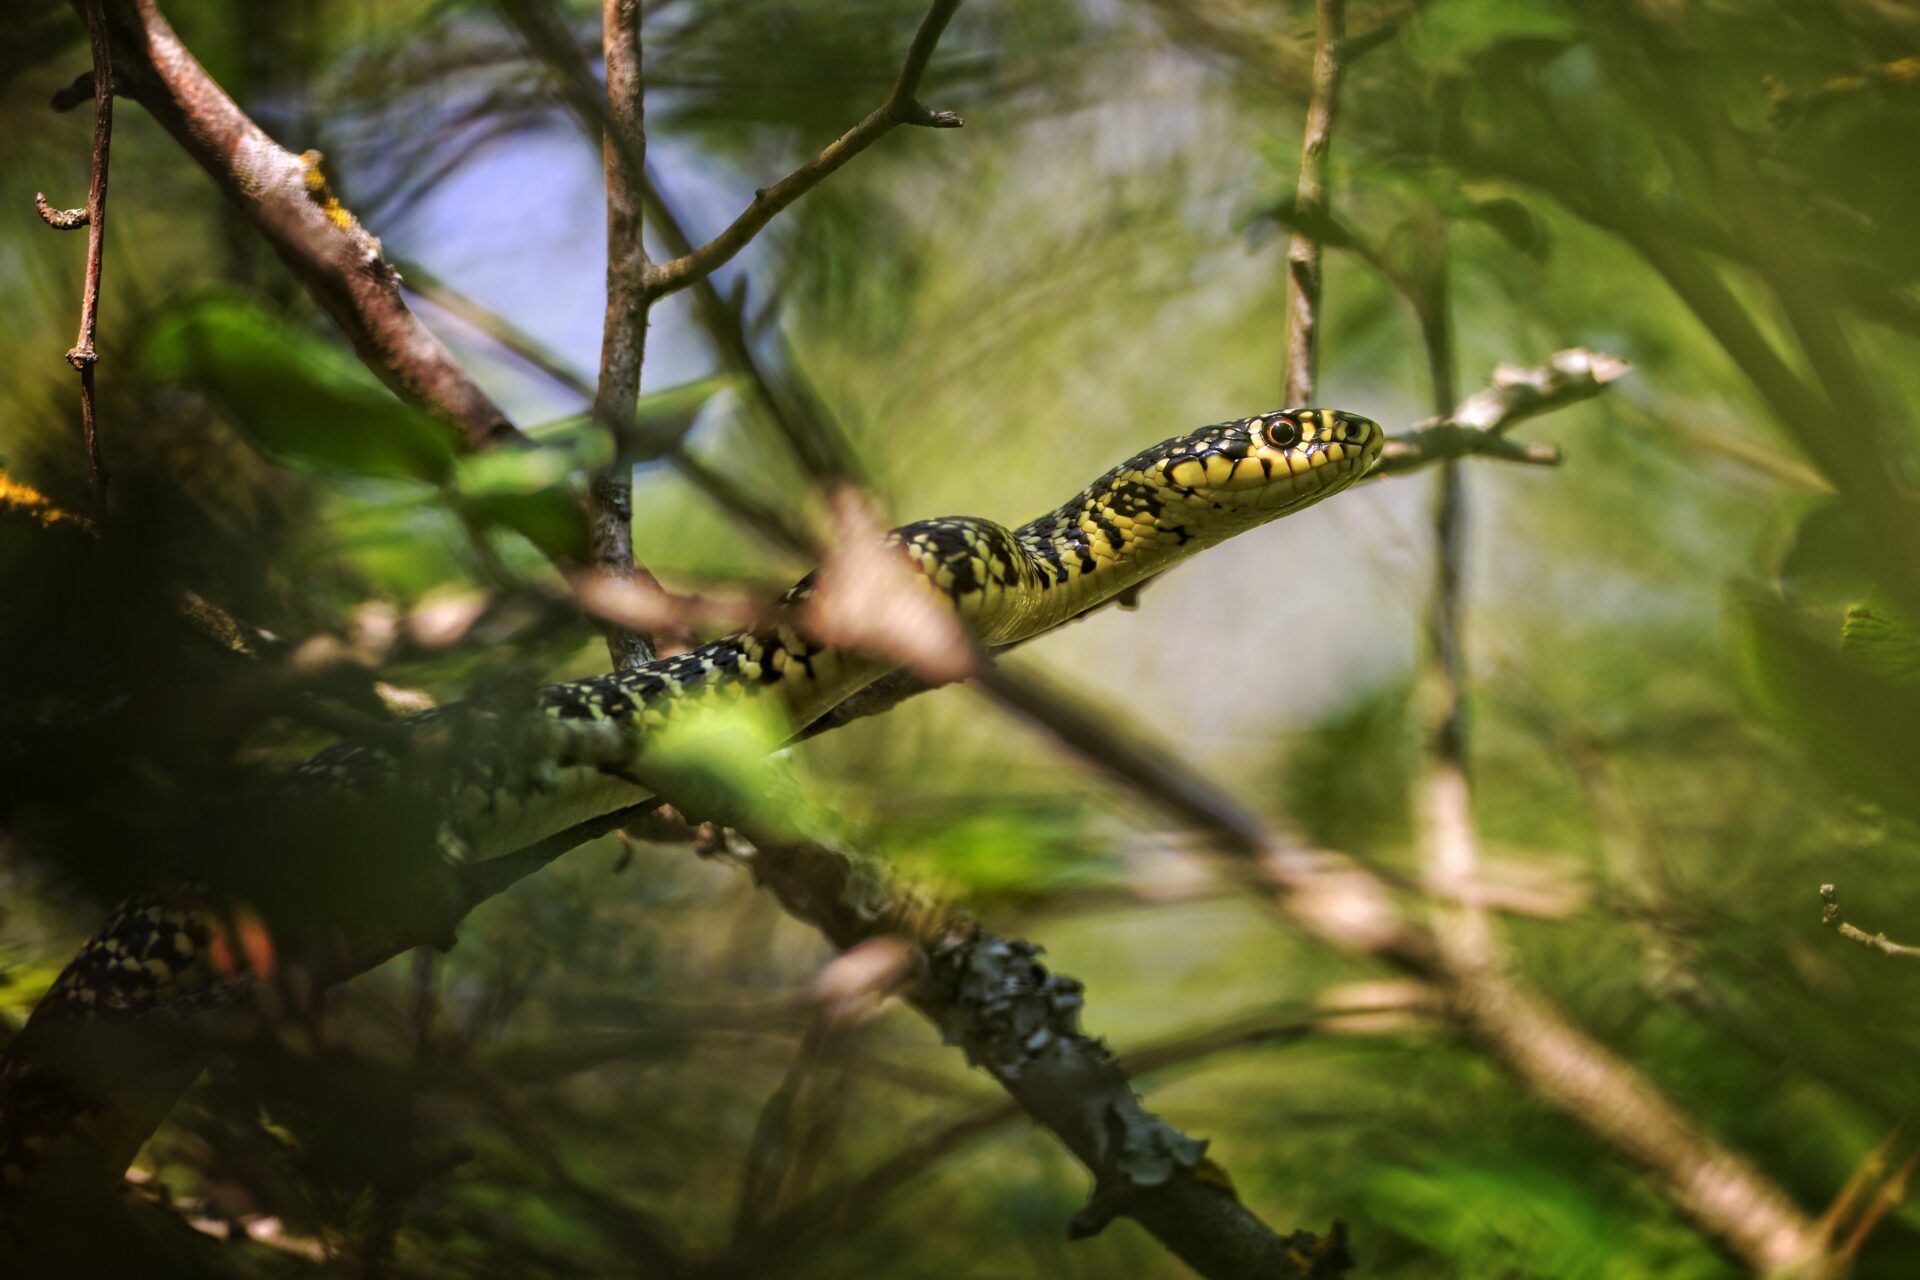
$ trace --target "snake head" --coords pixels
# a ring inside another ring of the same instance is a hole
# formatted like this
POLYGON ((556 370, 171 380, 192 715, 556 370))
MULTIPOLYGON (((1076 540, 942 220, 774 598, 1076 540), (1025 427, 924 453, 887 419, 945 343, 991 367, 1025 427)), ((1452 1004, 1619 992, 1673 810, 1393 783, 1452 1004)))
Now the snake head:
POLYGON ((1339 410, 1298 407, 1217 425, 1167 443, 1160 461, 1161 475, 1174 489, 1224 507, 1258 512, 1265 518, 1291 511, 1347 486, 1370 470, 1385 441, 1381 427, 1369 418, 1339 410))

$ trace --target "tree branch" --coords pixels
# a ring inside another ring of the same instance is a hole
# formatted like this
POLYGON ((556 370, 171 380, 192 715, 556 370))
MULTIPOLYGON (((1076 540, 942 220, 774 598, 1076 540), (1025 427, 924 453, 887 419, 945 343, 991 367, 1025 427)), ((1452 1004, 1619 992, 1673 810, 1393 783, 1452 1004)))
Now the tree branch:
POLYGON ((650 279, 650 293, 656 300, 708 275, 738 254, 775 216, 898 125, 956 129, 964 123, 954 112, 929 110, 917 100, 920 84, 931 58, 961 0, 934 0, 914 37, 900 73, 885 102, 814 157, 774 185, 757 191, 751 203, 730 225, 705 244, 655 268, 650 279))
POLYGON ((1293 849, 1170 758, 1134 743, 1119 726, 1029 685, 1024 688, 995 687, 992 694, 1045 728, 1061 742, 1242 866, 1242 882, 1268 890, 1279 913, 1311 937, 1340 951, 1375 957, 1432 986, 1441 1011, 1542 1100, 1585 1129, 1622 1159, 1647 1171, 1656 1190, 1697 1228, 1762 1273, 1773 1273, 1819 1255, 1824 1244, 1815 1225, 1749 1161, 1704 1133, 1631 1064, 1578 1028, 1504 963, 1461 964, 1429 929, 1408 918, 1396 904, 1393 887, 1374 871, 1338 857, 1293 849))
POLYGON ((1522 421, 1596 396, 1632 369, 1621 358, 1574 347, 1556 353, 1543 365, 1531 368, 1502 365, 1496 369, 1490 386, 1461 402, 1451 413, 1424 422, 1388 440, 1370 478, 1405 473, 1450 459, 1479 456, 1551 466, 1561 461, 1559 451, 1549 446, 1511 442, 1505 435, 1522 421))
MULTIPOLYGON (((1344 0, 1316 0, 1316 48, 1295 200, 1303 225, 1325 216, 1327 197, 1325 169, 1330 148, 1342 67, 1342 41, 1344 37, 1344 0)), ((1283 402, 1287 406, 1307 406, 1313 402, 1317 369, 1322 262, 1321 244, 1301 225, 1296 225, 1290 237, 1287 255, 1287 342, 1283 402)))
POLYGON ((1834 928, 1844 938, 1889 956, 1905 958, 1920 958, 1920 948, 1891 941, 1884 932, 1871 934, 1840 919, 1841 910, 1838 901, 1834 884, 1823 884, 1820 888, 1820 896, 1823 903, 1822 924, 1834 928))
MULTIPOLYGON (((858 474, 852 455, 823 409, 808 396, 781 395, 749 343, 737 309, 722 298, 707 275, 692 281, 697 313, 725 363, 747 380, 811 477, 828 485, 858 474)), ((610 130, 606 102, 579 47, 547 7, 534 0, 503 0, 503 10, 527 46, 554 74, 561 99, 588 134, 605 145, 616 134, 610 130)), ((710 470, 677 446, 666 455, 690 482, 734 513, 772 544, 802 555, 818 555, 817 541, 780 511, 756 501, 723 473, 710 470)), ((628 156, 629 169, 641 174, 641 194, 653 231, 670 251, 680 256, 692 252, 682 224, 648 169, 644 153, 628 156)))
POLYGON ((64 358, 79 374, 83 436, 92 498, 98 518, 106 515, 108 475, 102 459, 95 411, 95 378, 98 307, 104 261, 105 217, 115 83, 106 21, 99 0, 82 0, 80 7, 89 35, 92 66, 90 81, 95 108, 90 187, 85 207, 58 211, 50 207, 42 193, 35 193, 35 208, 48 226, 59 231, 87 227, 88 239, 81 314, 76 342, 64 358))
POLYGON ((262 233, 294 275, 345 334, 362 360, 400 397, 457 428, 471 449, 524 439, 444 347, 407 308, 381 246, 333 196, 319 168, 318 152, 297 156, 281 148, 241 111, 178 39, 153 0, 102 0, 120 92, 140 102, 262 233))
POLYGON ((1322 1238, 1303 1231, 1280 1237, 1241 1203, 1205 1155, 1206 1143, 1186 1136, 1143 1108, 1126 1073, 1101 1041, 1078 1027, 1085 989, 1072 978, 1047 973, 1033 944, 994 936, 962 914, 894 886, 881 868, 816 842, 754 834, 750 821, 722 809, 702 811, 744 833, 754 847, 745 860, 756 881, 843 951, 873 938, 904 933, 926 955, 926 973, 906 993, 910 1002, 1004 1088, 1020 1108, 1059 1139, 1095 1176, 1093 1198, 1071 1225, 1075 1237, 1097 1233, 1115 1216, 1131 1217, 1204 1277, 1337 1276, 1352 1266, 1341 1225, 1322 1238))
MULTIPOLYGON (((759 1255, 792 1260, 821 1241, 827 1232, 855 1218, 871 1223, 878 1204, 936 1165, 1016 1120, 1023 1114, 1018 1103, 1011 1097, 984 1104, 909 1143, 850 1180, 821 1191, 788 1208, 757 1230, 750 1244, 759 1255)), ((1125 1056, 1120 1065, 1138 1078, 1241 1049, 1289 1044, 1321 1034, 1339 1034, 1341 1021, 1402 1012, 1408 1007, 1403 1003, 1387 1008, 1297 1010, 1239 1019, 1148 1045, 1125 1056)))
MULTIPOLYGON (((476 329, 510 353, 584 401, 591 402, 596 394, 594 386, 567 362, 509 320, 443 282, 418 262, 402 261, 403 288, 476 329)), ((716 504, 738 516, 770 544, 803 555, 815 550, 811 539, 781 511, 756 500, 727 475, 711 470, 686 450, 678 436, 664 445, 666 459, 716 504)))
MULTIPOLYGON (((631 582, 637 575, 632 542, 632 469, 642 454, 637 414, 651 299, 647 288, 652 266, 643 242, 642 191, 646 148, 642 67, 642 28, 640 0, 603 0, 606 89, 603 142, 608 234, 607 284, 600 377, 592 415, 613 437, 614 457, 607 470, 590 478, 588 497, 591 550, 596 573, 613 580, 631 582)), ((654 648, 645 634, 608 624, 606 638, 615 670, 630 670, 652 659, 654 648)))

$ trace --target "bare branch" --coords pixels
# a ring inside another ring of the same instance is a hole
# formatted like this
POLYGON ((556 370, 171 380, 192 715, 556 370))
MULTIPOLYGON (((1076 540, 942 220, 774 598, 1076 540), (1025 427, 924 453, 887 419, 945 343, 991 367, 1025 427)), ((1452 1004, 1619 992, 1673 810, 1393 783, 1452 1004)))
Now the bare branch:
POLYGON ((740 252, 774 217, 899 124, 936 128, 958 128, 964 122, 952 112, 929 110, 918 101, 917 94, 930 59, 961 0, 934 0, 914 37, 900 73, 886 101, 806 163, 772 186, 756 191, 753 201, 730 225, 704 245, 655 268, 649 285, 654 298, 668 295, 713 272, 740 252))
POLYGON ((104 517, 106 511, 108 476, 102 460, 95 411, 95 368, 98 358, 96 346, 99 298, 104 264, 104 241, 113 99, 115 92, 111 53, 106 20, 99 0, 82 0, 80 7, 88 30, 93 67, 89 82, 95 107, 90 187, 86 205, 81 209, 53 210, 40 192, 35 195, 35 208, 47 225, 57 230, 89 229, 81 315, 76 342, 64 358, 79 373, 83 439, 95 512, 104 517))
POLYGON ((1531 368, 1502 365, 1496 369, 1490 386, 1461 402, 1450 414, 1422 423, 1387 442, 1372 476, 1401 474, 1445 460, 1476 456, 1551 466, 1561 461, 1559 451, 1548 446, 1509 441, 1505 435, 1519 422, 1596 396, 1632 369, 1618 357, 1574 347, 1556 353, 1543 365, 1531 368))
MULTIPOLYGON (((698 315, 726 364, 744 376, 811 476, 827 485, 857 474, 850 450, 832 426, 823 408, 808 397, 781 394, 748 341, 738 310, 722 298, 707 275, 691 281, 698 315)), ((604 147, 615 134, 610 130, 606 101, 580 48, 549 8, 533 0, 503 0, 503 11, 519 33, 527 48, 553 71, 562 100, 584 129, 604 147)), ((666 455, 690 482, 735 514, 772 544, 803 555, 818 553, 817 541, 782 512, 755 500, 725 474, 707 468, 677 445, 666 455)), ((644 153, 628 157, 628 168, 641 174, 644 210, 653 231, 671 252, 683 256, 692 250, 681 222, 647 167, 644 153)))
POLYGON ((89 222, 88 210, 84 206, 70 209, 56 209, 47 202, 44 193, 35 192, 35 209, 47 225, 54 230, 74 230, 86 227, 89 222))
MULTIPOLYGON (((1345 13, 1343 0, 1316 0, 1316 38, 1311 97, 1307 113, 1295 201, 1304 223, 1325 215, 1327 200, 1325 169, 1330 148, 1342 66, 1345 13)), ((1322 269, 1320 244, 1308 231, 1297 225, 1290 238, 1287 256, 1287 344, 1283 404, 1303 407, 1313 402, 1317 367, 1322 269)))
MULTIPOLYGON (((642 66, 642 20, 639 0, 603 0, 603 20, 606 79, 606 107, 603 143, 608 235, 607 287, 599 384, 592 415, 613 437, 614 457, 607 470, 590 478, 588 500, 591 549, 596 572, 615 581, 633 581, 637 573, 632 544, 632 469, 641 454, 637 413, 651 298, 647 288, 652 266, 644 245, 642 196, 646 144, 642 66)), ((630 670, 654 658, 653 644, 643 633, 610 624, 605 633, 615 670, 630 670)))
POLYGON ((1833 884, 1823 884, 1820 888, 1820 896, 1823 903, 1822 924, 1834 928, 1840 936, 1886 955, 1905 958, 1920 958, 1920 948, 1891 941, 1884 932, 1870 933, 1840 919, 1841 909, 1837 901, 1836 889, 1833 884))

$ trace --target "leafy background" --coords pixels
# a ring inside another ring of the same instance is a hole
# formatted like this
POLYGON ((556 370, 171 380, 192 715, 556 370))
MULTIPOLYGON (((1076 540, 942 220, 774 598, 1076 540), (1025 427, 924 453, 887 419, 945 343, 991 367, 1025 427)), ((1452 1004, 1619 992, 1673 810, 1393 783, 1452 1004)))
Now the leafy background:
MULTIPOLYGON (((1918 913, 1911 666, 1901 657, 1912 548, 1887 544, 1858 495, 1832 496, 1716 334, 1673 291, 1620 218, 1694 248, 1767 339, 1793 350, 1767 230, 1790 246, 1866 372, 1877 417, 1828 423, 1903 491, 1913 480, 1918 168, 1908 160, 1920 99, 1888 66, 1920 42, 1920 19, 1886 6, 1440 0, 1354 6, 1350 31, 1393 30, 1352 69, 1333 157, 1333 209, 1389 263, 1412 263, 1424 228, 1445 224, 1461 386, 1573 344, 1619 353, 1636 371, 1615 393, 1526 427, 1568 454, 1558 471, 1472 466, 1468 614, 1476 813, 1496 875, 1548 887, 1573 910, 1506 922, 1530 977, 1816 1215, 1912 1106, 1919 974, 1820 929, 1815 887, 1831 879, 1862 924, 1898 934, 1918 913), (1843 611, 1863 602, 1893 621, 1894 647, 1841 646, 1843 611), (1754 159, 1754 185, 1729 178, 1725 138, 1754 159)), ((277 1222, 274 1241, 207 1241, 181 1265, 214 1274, 630 1274, 660 1234, 710 1255, 739 1244, 757 1274, 1161 1276, 1176 1265, 1130 1225, 1068 1245, 1085 1175, 905 1010, 823 1036, 809 998, 824 946, 727 866, 602 840, 476 912, 450 954, 403 957, 307 1012, 297 1034, 235 1054, 187 1096, 138 1166, 205 1221, 277 1222), (768 1220, 794 1233, 756 1254, 768 1220)), ((180 582, 293 642, 491 584, 492 562, 533 578, 574 530, 559 485, 603 455, 574 394, 428 302, 419 310, 543 449, 523 459, 455 461, 449 441, 378 387, 263 246, 138 108, 117 113, 100 384, 118 522, 143 532, 131 559, 1 548, 0 690, 15 706, 162 689, 157 711, 114 737, 9 749, 0 826, 0 1013, 16 1028, 110 897, 159 869, 215 867, 267 902, 354 911, 308 899, 299 861, 340 857, 341 832, 205 826, 201 798, 300 758, 328 736, 270 701, 247 701, 169 621, 161 583, 180 582)), ((924 95, 968 120, 960 133, 894 135, 788 212, 720 281, 744 288, 762 349, 830 406, 893 516, 1030 517, 1144 442, 1270 406, 1280 380, 1284 234, 1312 34, 1304 5, 979 0, 953 26, 924 95)), ((1212 1145, 1247 1201, 1281 1224, 1348 1220, 1367 1276, 1718 1277, 1738 1270, 1605 1151, 1449 1033, 1399 1024, 1255 1038, 1140 1078, 1153 1107, 1212 1145)), ((1390 869, 1415 872, 1407 797, 1419 744, 1412 690, 1428 561, 1426 479, 1389 480, 1237 541, 1023 656, 1187 757, 1286 831, 1390 869)), ((1089 1024, 1125 1054, 1225 1026, 1299 1024, 1326 992, 1381 976, 1279 930, 1249 901, 1192 889, 1191 859, 1148 810, 969 693, 954 689, 814 741, 794 754, 866 842, 1089 983, 1089 1024)), ((508 317, 585 374, 597 363, 603 240, 599 164, 490 5, 316 0, 172 6, 188 45, 283 145, 321 148, 338 192, 395 253, 508 317)), ((701 231, 883 97, 920 10, 906 0, 663 0, 649 13, 649 136, 665 185, 701 231)), ((66 366, 82 251, 32 218, 32 192, 78 201, 91 122, 44 108, 85 59, 65 6, 31 3, 0 64, 0 456, 7 472, 78 508, 87 493, 66 366)), ((718 370, 682 295, 656 310, 647 373, 651 410, 699 458, 793 512, 818 514, 778 436, 718 370)), ((1396 292, 1353 254, 1330 252, 1321 399, 1405 427, 1429 401, 1417 326, 1396 292)), ((635 546, 670 585, 778 584, 803 568, 655 462, 637 475, 635 546)), ((601 669, 599 638, 577 627, 474 637, 378 672, 440 698, 601 669)), ((1902 1207, 1864 1245, 1857 1275, 1913 1275, 1920 1239, 1902 1207)), ((376 879, 411 828, 405 814, 352 855, 376 879)))

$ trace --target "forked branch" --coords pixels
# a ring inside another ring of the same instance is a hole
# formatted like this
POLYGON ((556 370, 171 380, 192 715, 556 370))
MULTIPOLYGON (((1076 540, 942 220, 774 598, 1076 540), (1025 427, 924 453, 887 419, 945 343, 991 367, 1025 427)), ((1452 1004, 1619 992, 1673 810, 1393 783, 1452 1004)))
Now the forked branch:
POLYGON ((1559 451, 1551 446, 1509 440, 1506 433, 1525 420, 1596 396, 1631 370, 1631 365, 1617 357, 1577 347, 1556 352, 1545 364, 1527 369, 1503 364, 1496 369, 1489 387, 1465 399, 1449 416, 1428 420, 1388 440, 1371 477, 1409 472, 1444 460, 1474 456, 1552 466, 1560 461, 1559 451))
POLYGON ((919 88, 933 54, 961 0, 934 0, 914 37, 901 70, 887 99, 813 158, 776 183, 757 191, 751 203, 733 222, 708 242, 652 270, 648 291, 654 299, 677 291, 708 275, 738 254, 775 216, 900 124, 932 128, 959 128, 964 122, 952 111, 931 110, 918 101, 919 88))

